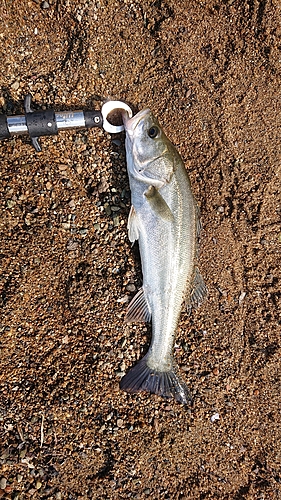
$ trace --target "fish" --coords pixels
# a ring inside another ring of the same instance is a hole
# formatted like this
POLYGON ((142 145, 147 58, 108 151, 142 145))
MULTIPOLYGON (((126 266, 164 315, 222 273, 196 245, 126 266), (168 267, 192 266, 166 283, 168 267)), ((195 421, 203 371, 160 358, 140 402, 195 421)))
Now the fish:
POLYGON ((188 174, 182 159, 174 146, 166 136, 157 119, 149 109, 144 109, 131 118, 126 114, 122 114, 126 136, 125 141, 126 159, 131 195, 131 207, 128 219, 128 236, 131 243, 138 241, 142 268, 143 285, 128 305, 125 319, 127 323, 152 321, 152 338, 147 354, 120 380, 120 389, 132 393, 144 391, 168 398, 172 398, 183 404, 189 404, 191 400, 190 392, 178 372, 178 368, 173 356, 173 348, 179 319, 184 301, 188 311, 193 307, 198 307, 207 294, 207 288, 198 269, 199 234, 201 227, 198 206, 193 195, 188 174))

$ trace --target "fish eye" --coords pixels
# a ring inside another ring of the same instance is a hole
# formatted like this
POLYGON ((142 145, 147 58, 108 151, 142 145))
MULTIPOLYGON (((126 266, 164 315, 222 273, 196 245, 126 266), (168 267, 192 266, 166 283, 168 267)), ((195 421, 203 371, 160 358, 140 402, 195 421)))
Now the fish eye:
POLYGON ((152 126, 148 131, 148 133, 149 137, 153 139, 156 138, 159 134, 159 128, 155 126, 152 126))

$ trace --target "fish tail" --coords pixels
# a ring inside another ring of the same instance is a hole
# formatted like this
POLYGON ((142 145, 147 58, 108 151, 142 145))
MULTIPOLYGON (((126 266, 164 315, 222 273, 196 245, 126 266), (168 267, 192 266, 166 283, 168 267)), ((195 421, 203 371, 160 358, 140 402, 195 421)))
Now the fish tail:
POLYGON ((180 404, 187 404, 191 402, 191 398, 190 393, 186 385, 181 380, 177 374, 174 366, 168 371, 158 371, 149 367, 147 364, 148 356, 146 355, 120 380, 120 389, 130 393, 134 393, 142 391, 153 393, 166 398, 175 398, 180 404))

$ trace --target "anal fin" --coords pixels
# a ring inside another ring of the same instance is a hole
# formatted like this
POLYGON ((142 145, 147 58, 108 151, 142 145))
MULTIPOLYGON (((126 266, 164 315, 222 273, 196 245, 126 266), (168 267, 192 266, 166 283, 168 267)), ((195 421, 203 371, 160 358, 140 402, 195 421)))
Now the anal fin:
POLYGON ((143 288, 141 288, 133 298, 129 304, 128 307, 125 319, 125 322, 129 323, 134 322, 149 322, 151 319, 151 313, 150 308, 145 295, 143 288))
POLYGON ((190 312, 191 307, 195 308, 199 307, 204 300, 207 295, 208 291, 202 276, 201 275, 197 267, 196 266, 195 271, 193 284, 190 295, 191 296, 187 297, 186 303, 187 311, 190 312))

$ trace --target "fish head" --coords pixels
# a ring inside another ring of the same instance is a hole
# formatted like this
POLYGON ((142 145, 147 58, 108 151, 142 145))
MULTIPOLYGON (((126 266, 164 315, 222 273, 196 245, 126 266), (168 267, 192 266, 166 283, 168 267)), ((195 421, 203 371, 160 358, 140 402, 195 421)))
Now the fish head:
POLYGON ((128 172, 132 177, 155 187, 159 189, 169 182, 173 173, 173 147, 163 131, 158 121, 154 116, 149 109, 144 109, 131 118, 123 114, 124 125, 126 132, 126 142, 127 164, 128 172))

